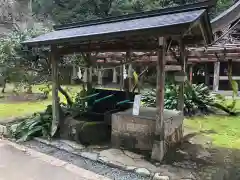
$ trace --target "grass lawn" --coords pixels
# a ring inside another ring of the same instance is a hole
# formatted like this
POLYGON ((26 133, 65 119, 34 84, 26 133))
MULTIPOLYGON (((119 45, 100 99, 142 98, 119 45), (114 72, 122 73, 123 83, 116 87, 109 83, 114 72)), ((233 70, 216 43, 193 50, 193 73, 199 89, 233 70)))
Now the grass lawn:
POLYGON ((30 102, 17 103, 1 104, 0 102, 0 122, 2 118, 3 121, 5 119, 3 118, 15 117, 22 116, 30 114, 34 114, 32 113, 37 112, 44 110, 45 109, 47 105, 51 104, 51 101, 47 100, 46 101, 30 102))
MULTIPOLYGON (((235 117, 224 115, 211 115, 209 116, 189 118, 185 119, 184 126, 190 129, 201 133, 211 138, 214 145, 223 147, 240 149, 240 117, 235 117)), ((35 102, 11 103, 0 103, 0 122, 7 118, 12 117, 24 116, 25 115, 44 110, 47 105, 51 104, 51 94, 48 100, 35 102)), ((82 87, 78 86, 71 86, 67 88, 70 90, 71 95, 74 95, 82 87)), ((38 88, 41 86, 35 86, 33 89, 34 92, 39 92, 38 88)), ((237 103, 237 108, 240 112, 240 99, 237 103)), ((65 101, 64 97, 59 93, 61 101, 65 101)), ((11 88, 7 89, 10 91, 11 88)))
MULTIPOLYGON (((5 118, 16 117, 32 114, 35 112, 43 111, 46 107, 47 105, 51 104, 51 93, 48 99, 43 101, 30 102, 26 102, 8 103, 0 103, 0 121, 4 121, 5 118)), ((72 96, 73 95, 80 89, 80 86, 69 86, 68 88, 72 96)), ((40 92, 38 88, 42 86, 40 85, 38 86, 34 86, 33 88, 33 92, 40 92)), ((62 102, 64 102, 66 101, 63 95, 59 93, 60 98, 62 102)), ((12 86, 10 85, 9 87, 9 84, 6 90, 8 92, 10 92, 12 90, 12 86)))
MULTIPOLYGON (((215 115, 209 115, 211 116, 197 117, 193 118, 185 119, 184 123, 185 127, 189 128, 211 138, 214 145, 227 148, 233 148, 240 149, 240 116, 234 117, 235 116, 215 115)), ((238 100, 237 105, 237 109, 239 109, 240 111, 240 100, 238 100)))

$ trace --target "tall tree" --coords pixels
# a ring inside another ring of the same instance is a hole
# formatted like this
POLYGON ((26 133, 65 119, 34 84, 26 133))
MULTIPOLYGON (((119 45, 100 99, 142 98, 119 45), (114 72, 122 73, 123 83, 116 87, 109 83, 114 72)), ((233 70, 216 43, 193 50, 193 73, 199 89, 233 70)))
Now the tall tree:
POLYGON ((148 10, 156 9, 168 6, 173 6, 180 2, 175 3, 174 0, 74 0, 68 1, 70 0, 34 0, 33 5, 33 11, 37 13, 47 14, 51 16, 53 20, 57 23, 66 23, 86 20, 102 18, 106 17, 132 13, 135 12, 140 12, 148 10))
MULTIPOLYGON (((135 12, 139 12, 156 9, 183 4, 192 3, 201 0, 33 0, 33 11, 37 14, 43 14, 52 18, 53 21, 58 24, 81 21, 86 20, 102 18, 106 17, 132 13, 135 12)), ((212 14, 214 16, 220 12, 228 8, 233 2, 233 0, 218 0, 217 6, 212 14)))

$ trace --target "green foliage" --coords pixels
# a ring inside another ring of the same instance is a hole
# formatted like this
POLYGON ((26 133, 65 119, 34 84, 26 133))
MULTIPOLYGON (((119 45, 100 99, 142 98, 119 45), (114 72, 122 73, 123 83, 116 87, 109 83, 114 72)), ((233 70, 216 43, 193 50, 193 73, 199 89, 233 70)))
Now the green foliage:
POLYGON ((79 116, 83 113, 85 112, 90 108, 91 104, 90 100, 94 98, 94 88, 93 90, 90 86, 90 84, 88 89, 85 88, 83 84, 82 86, 83 86, 79 92, 75 95, 73 103, 71 106, 63 104, 62 105, 64 109, 65 112, 72 115, 74 117, 79 116))
MULTIPOLYGON (((185 84, 184 95, 184 113, 188 115, 193 115, 199 112, 207 112, 210 110, 210 106, 212 105, 214 101, 214 97, 210 92, 208 88, 208 87, 203 84, 197 85, 195 84, 191 85, 188 83, 185 84)), ((165 92, 164 107, 167 109, 177 109, 179 93, 178 86, 170 83, 165 86, 165 92)), ((155 107, 156 105, 156 90, 151 90, 151 91, 144 94, 142 100, 145 106, 155 107)))
MULTIPOLYGON (((105 17, 114 16, 150 10, 157 9, 164 7, 174 6, 182 2, 179 0, 70 0, 72 1, 66 0, 60 0, 56 1, 52 0, 34 0, 33 3, 33 11, 38 15, 40 14, 45 16, 49 16, 58 24, 68 23, 73 22, 87 20, 104 18, 105 17)), ((193 2, 195 0, 190 0, 185 3, 193 2)))
POLYGON ((21 43, 26 40, 33 37, 37 36, 50 30, 48 29, 42 28, 40 29, 32 29, 24 31, 13 31, 8 35, 0 38, 0 71, 1 75, 11 81, 19 82, 27 84, 31 84, 35 81, 34 77, 40 73, 44 74, 45 72, 43 67, 45 67, 46 63, 42 61, 44 55, 41 53, 41 49, 39 52, 29 51, 25 49, 21 43))
MULTIPOLYGON (((66 0, 33 0, 33 12, 37 15, 49 18, 50 17, 55 23, 60 24, 95 19, 100 19, 105 17, 114 16, 133 13, 136 12, 141 12, 151 10, 159 9, 165 7, 169 7, 176 6, 182 4, 186 4, 196 2, 199 0, 70 0, 72 1, 66 0)), ((211 12, 212 16, 216 16, 218 14, 222 12, 232 5, 232 0, 219 0, 217 3, 216 8, 211 12)))
POLYGON ((39 87, 39 89, 44 95, 48 96, 50 93, 52 89, 50 83, 46 83, 48 84, 44 84, 44 86, 39 87))
POLYGON ((217 3, 217 4, 214 10, 213 15, 214 16, 218 15, 219 14, 224 11, 232 5, 233 5, 233 2, 235 1, 231 0, 218 0, 217 3))
POLYGON ((19 141, 25 141, 29 140, 34 137, 37 137, 42 136, 48 138, 50 138, 51 127, 52 117, 51 107, 50 105, 44 113, 36 113, 31 117, 27 119, 26 119, 18 124, 15 124, 10 127, 11 135, 19 141))
POLYGON ((237 99, 236 97, 238 96, 238 83, 236 81, 232 80, 231 79, 230 83, 232 87, 233 92, 232 99, 231 101, 227 101, 225 97, 219 94, 215 94, 216 100, 214 104, 215 107, 222 110, 223 111, 224 111, 231 115, 236 115, 238 114, 237 111, 236 107, 237 99))
POLYGON ((215 107, 216 107, 230 114, 231 115, 237 115, 238 113, 236 111, 236 107, 238 92, 239 89, 238 84, 234 79, 233 81, 232 74, 232 60, 229 60, 228 63, 228 78, 230 85, 232 89, 233 94, 232 95, 232 100, 230 104, 226 101, 226 99, 220 95, 217 95, 216 98, 217 98, 215 104, 214 103, 215 107))

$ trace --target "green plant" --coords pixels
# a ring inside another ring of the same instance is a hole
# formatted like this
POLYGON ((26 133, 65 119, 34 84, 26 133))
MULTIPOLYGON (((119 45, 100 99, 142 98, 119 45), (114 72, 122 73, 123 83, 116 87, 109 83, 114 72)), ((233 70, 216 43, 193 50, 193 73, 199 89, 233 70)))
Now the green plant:
POLYGON ((85 85, 81 85, 83 86, 79 92, 75 95, 74 100, 71 106, 69 105, 62 104, 62 108, 63 107, 65 112, 72 115, 74 117, 78 116, 85 112, 90 108, 91 104, 89 100, 93 99, 95 97, 94 94, 94 89, 90 87, 92 85, 89 85, 89 89, 87 89, 86 90, 85 85))
POLYGON ((15 124, 10 127, 10 131, 13 137, 17 139, 19 141, 25 141, 29 140, 34 137, 42 136, 48 138, 50 138, 51 127, 52 117, 52 112, 51 110, 52 106, 48 106, 46 111, 43 113, 36 113, 31 117, 22 121, 21 123, 15 124))
POLYGON ((231 115, 236 115, 238 114, 236 108, 237 99, 239 87, 237 82, 232 78, 232 60, 229 60, 228 63, 228 78, 230 85, 232 89, 232 99, 230 103, 227 101, 226 101, 225 97, 219 94, 216 95, 216 100, 213 106, 226 112, 231 115))
POLYGON ((50 83, 49 83, 45 84, 45 85, 38 88, 44 95, 48 96, 50 93, 52 89, 50 83))
MULTIPOLYGON (((197 84, 190 85, 189 83, 185 83, 184 94, 184 113, 188 115, 192 115, 197 113, 200 112, 207 112, 211 109, 210 108, 214 101, 214 97, 210 92, 208 88, 208 87, 203 84, 195 85, 197 84)), ((177 109, 178 104, 178 100, 179 94, 178 85, 171 83, 167 84, 166 84, 165 88, 164 103, 164 107, 167 109, 177 109)), ((156 105, 156 90, 154 89, 144 94, 142 100, 144 105, 146 106, 155 107, 156 105)))

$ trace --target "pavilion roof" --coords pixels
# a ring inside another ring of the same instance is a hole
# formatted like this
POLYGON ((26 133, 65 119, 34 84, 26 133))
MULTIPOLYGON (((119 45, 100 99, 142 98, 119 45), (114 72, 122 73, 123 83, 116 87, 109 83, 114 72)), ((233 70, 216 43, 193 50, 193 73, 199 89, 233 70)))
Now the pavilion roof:
MULTIPOLYGON (((201 44, 207 44, 211 43, 213 39, 211 27, 207 11, 209 5, 202 3, 196 3, 195 5, 191 5, 162 9, 162 10, 146 12, 142 14, 134 14, 94 21, 85 22, 56 27, 56 31, 51 32, 26 41, 23 43, 31 46, 48 45, 56 45, 64 47, 68 46, 71 51, 70 53, 74 52, 106 50, 114 51, 115 50, 132 49, 141 50, 146 49, 153 50, 157 48, 158 44, 156 40, 159 36, 172 37, 184 37, 185 44, 201 44)), ((172 43, 174 43, 174 39, 172 43)))
POLYGON ((222 30, 227 27, 231 25, 231 23, 232 23, 240 18, 240 0, 239 0, 229 8, 223 12, 213 19, 212 18, 211 23, 213 31, 214 32, 221 30, 222 30))

